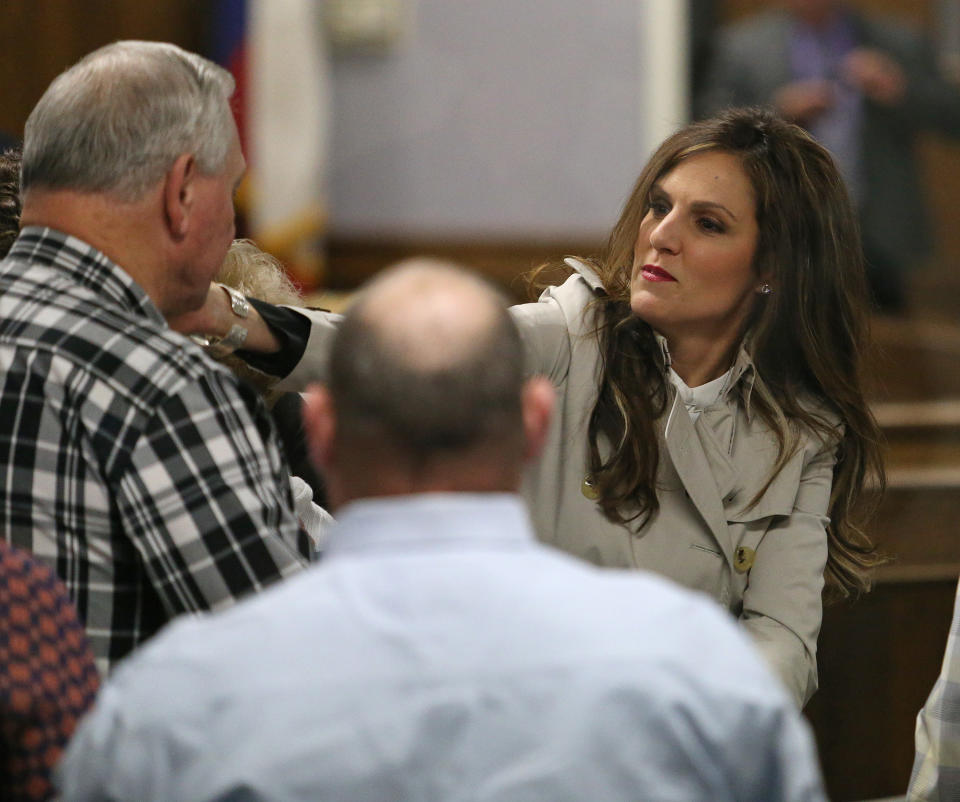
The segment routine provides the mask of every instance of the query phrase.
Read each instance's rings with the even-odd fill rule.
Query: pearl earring
[[[773,290],[770,284],[766,282],[763,282],[758,289],[759,293],[763,295],[770,295],[773,291]]]

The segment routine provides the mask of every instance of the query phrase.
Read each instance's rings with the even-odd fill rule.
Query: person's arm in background
[[[906,798],[910,801],[960,799],[960,592],[958,592],[949,635],[940,674],[926,702],[917,717],[915,736],[915,758]]]
[[[696,117],[710,116],[728,107],[775,105],[774,94],[789,85],[789,72],[780,78],[777,66],[783,63],[784,56],[782,52],[783,32],[776,28],[771,29],[762,21],[745,24],[736,24],[720,28],[714,36],[709,63],[703,74],[703,86],[694,88]],[[777,26],[775,22],[771,22],[769,26]]]
[[[952,136],[960,136],[960,86],[946,78],[936,62],[936,49],[928,39],[908,25],[895,25],[863,16],[860,20],[862,44],[848,55],[839,78],[858,89],[869,103],[907,131],[932,130]],[[769,17],[752,25],[732,25],[717,34],[709,67],[705,72],[705,85],[696,93],[696,112],[701,116],[712,114],[728,106],[772,105],[788,119],[807,126],[832,103],[832,90],[828,81],[770,82],[770,71],[777,73],[776,65],[784,64],[784,34],[775,18]]]
[[[951,136],[960,136],[960,87],[945,77],[936,60],[936,49],[928,39],[908,26],[898,26],[867,21],[865,27],[867,43],[847,56],[843,78],[858,88],[867,100],[890,115],[892,119],[909,130],[932,130]]]
[[[765,14],[744,24],[735,24],[720,29],[716,35],[709,64],[703,75],[704,86],[695,88],[695,109],[698,117],[710,116],[728,107],[769,106],[775,109],[785,118],[803,125],[810,125],[835,102],[835,93],[831,82],[826,80],[791,80],[789,76],[789,54],[784,48],[790,28],[783,14]]]
[[[218,283],[211,283],[204,305],[198,309],[167,320],[171,328],[185,335],[198,334],[219,337],[226,336],[232,326],[239,323],[248,330],[243,349],[266,356],[280,354],[285,344],[283,337],[288,327],[295,327],[294,318],[290,316],[288,326],[278,328],[270,326],[259,311],[262,305],[276,310],[279,308],[254,300],[248,315],[240,319],[233,311],[229,294]],[[300,317],[291,309],[288,315]],[[273,371],[268,371],[273,375],[281,375]]]

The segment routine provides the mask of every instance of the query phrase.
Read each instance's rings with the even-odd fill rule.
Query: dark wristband
[[[248,297],[248,301],[257,311],[280,343],[280,351],[267,354],[238,348],[234,353],[250,366],[272,376],[285,377],[296,367],[305,352],[310,333],[311,324],[309,319],[290,308],[276,306],[258,299]]]

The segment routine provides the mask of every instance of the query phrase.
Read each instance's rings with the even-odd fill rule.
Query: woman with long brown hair
[[[822,615],[821,592],[842,597],[865,590],[876,552],[862,527],[884,482],[878,430],[864,400],[860,364],[866,344],[866,291],[858,227],[845,187],[829,154],[799,128],[759,109],[735,110],[683,128],[663,143],[644,168],[599,260],[566,259],[574,274],[561,286],[548,289],[538,303],[514,308],[537,368],[554,378],[560,402],[551,445],[530,476],[528,494],[541,538],[600,565],[651,569],[711,594],[741,619],[801,705],[816,689],[816,643]]]
[[[550,376],[558,393],[558,407],[545,454],[529,473],[525,488],[540,539],[599,565],[652,570],[713,596],[739,618],[800,705],[817,689],[816,644],[822,617],[822,592],[843,597],[868,588],[867,569],[878,560],[863,525],[884,482],[878,431],[864,399],[861,377],[867,305],[861,244],[854,211],[830,154],[801,129],[759,109],[735,110],[682,129],[662,143],[641,175],[599,259],[566,259],[569,279],[545,291],[538,302],[512,308],[528,351],[529,370]],[[327,339],[337,318],[320,312],[277,310],[258,304],[247,346],[274,354],[259,361],[264,370],[287,375],[286,388],[322,378]],[[220,293],[212,292],[204,320],[189,326],[225,331],[229,314]]]

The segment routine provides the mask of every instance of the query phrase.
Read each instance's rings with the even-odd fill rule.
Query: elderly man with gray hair
[[[305,563],[296,550],[300,533],[291,505],[285,465],[261,400],[197,347],[169,328],[164,318],[185,314],[202,304],[234,234],[233,194],[246,168],[229,105],[234,83],[226,70],[164,42],[118,42],[95,51],[55,79],[27,119],[22,162],[22,232],[0,267],[0,410],[5,422],[0,433],[0,526],[6,539],[49,563],[65,582],[85,624],[100,669],[104,671],[179,613],[226,607],[242,595],[301,569]],[[246,300],[233,298],[237,323],[221,350],[241,343]]]

